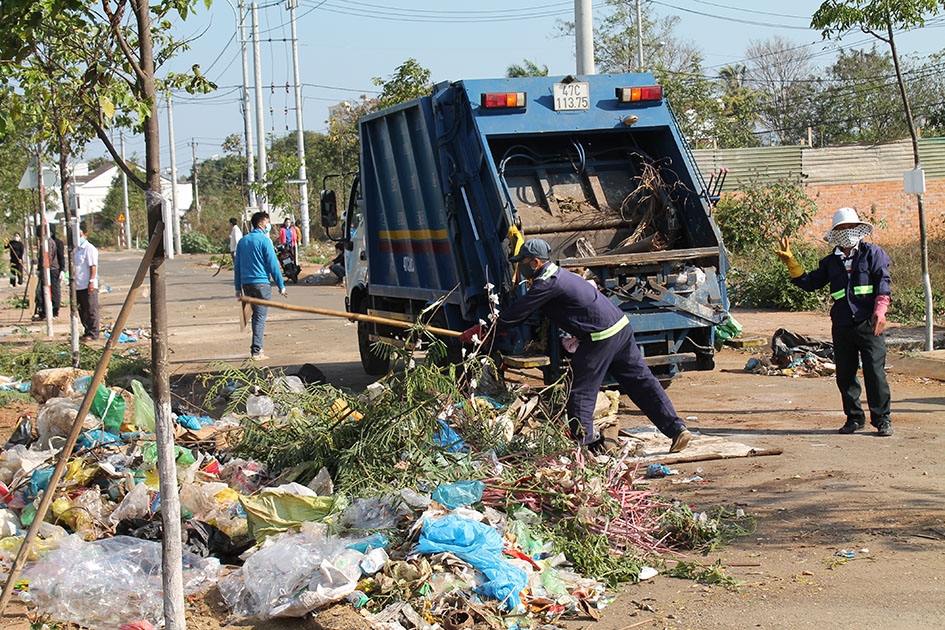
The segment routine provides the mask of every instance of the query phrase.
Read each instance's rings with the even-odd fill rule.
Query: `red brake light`
[[[658,85],[653,86],[633,87],[629,87],[615,88],[616,96],[619,103],[644,102],[660,101],[662,98],[662,87]]]
[[[506,108],[524,108],[526,105],[526,92],[504,92],[502,93],[483,93],[481,96],[481,107],[489,109]]]

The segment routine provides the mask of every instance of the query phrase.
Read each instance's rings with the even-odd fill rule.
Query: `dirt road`
[[[945,412],[945,384],[914,373],[899,374],[897,354],[889,357],[895,436],[880,439],[868,431],[853,435],[836,434],[844,419],[833,379],[770,377],[747,374],[742,369],[751,354],[726,348],[718,355],[716,371],[682,374],[668,392],[691,429],[760,447],[783,449],[783,455],[674,465],[680,474],[651,482],[669,499],[678,499],[700,512],[718,506],[737,507],[758,518],[756,532],[708,555],[687,557],[709,566],[720,561],[728,575],[744,582],[736,591],[662,576],[627,588],[593,628],[854,628],[912,629],[941,627],[945,614]],[[201,370],[210,361],[242,362],[249,354],[249,331],[239,332],[238,314],[229,272],[214,277],[204,258],[184,256],[168,263],[170,362],[175,376]],[[359,390],[372,381],[361,372],[354,325],[342,319],[271,310],[264,344],[271,364],[293,367],[309,361],[318,365],[334,385]],[[830,337],[826,314],[735,313],[746,331],[768,336],[778,327],[809,335]],[[107,253],[102,258],[102,275],[113,292],[103,296],[104,322],[114,318],[137,264],[137,256]],[[343,310],[342,288],[289,286],[289,302]],[[130,326],[148,326],[148,303],[144,295],[134,309]],[[627,407],[620,421],[625,426],[644,424],[646,420]],[[193,620],[196,628],[219,628],[219,619],[205,616]],[[706,480],[701,483],[676,483],[697,473]],[[315,627],[306,622],[286,622],[280,628]],[[0,325],[16,317],[4,306]],[[835,555],[841,549],[855,552],[851,560]],[[589,627],[585,621],[569,623],[572,628]]]

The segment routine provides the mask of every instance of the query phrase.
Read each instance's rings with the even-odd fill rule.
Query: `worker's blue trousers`
[[[574,436],[585,444],[594,441],[593,417],[598,393],[607,373],[618,383],[620,391],[628,396],[632,401],[664,435],[672,439],[685,428],[684,422],[677,414],[665,391],[644,361],[639,349],[636,344],[632,328],[628,325],[614,335],[601,341],[582,340],[571,360],[573,375],[571,392],[566,408],[572,423],[572,431],[579,430],[574,421],[578,421],[584,434]]]

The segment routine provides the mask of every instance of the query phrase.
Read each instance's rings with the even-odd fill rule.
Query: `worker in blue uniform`
[[[837,210],[825,240],[835,246],[834,250],[821,260],[817,269],[807,273],[793,256],[786,238],[782,238],[777,254],[788,267],[793,284],[807,291],[818,290],[829,284],[833,304],[831,308],[832,334],[836,367],[836,380],[841,396],[846,422],[838,431],[842,434],[851,434],[865,426],[865,416],[860,400],[862,389],[857,376],[858,366],[862,364],[871,424],[875,427],[879,436],[891,436],[893,432],[890,416],[891,396],[885,372],[886,348],[884,334],[887,309],[890,303],[890,259],[882,247],[861,240],[872,233],[873,225],[860,220],[855,209],[847,207]]]
[[[672,440],[670,452],[679,452],[688,445],[691,435],[660,384],[644,361],[625,313],[588,281],[550,261],[551,247],[543,239],[530,239],[523,244],[518,254],[510,258],[511,262],[519,264],[519,273],[533,282],[527,292],[510,306],[502,311],[494,322],[493,329],[500,333],[524,321],[540,309],[542,314],[576,339],[578,344],[571,359],[572,384],[566,408],[573,437],[596,453],[606,451],[603,438],[594,426],[593,417],[599,390],[608,371],[617,382],[619,387],[662,433]],[[482,326],[477,325],[464,332],[461,339],[465,344],[484,337]]]

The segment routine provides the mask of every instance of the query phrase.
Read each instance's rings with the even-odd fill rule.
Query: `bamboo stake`
[[[309,307],[289,304],[249,297],[241,297],[240,299],[243,303],[259,305],[286,310],[310,313],[343,318],[355,321],[381,324],[403,328],[411,328],[414,324],[410,322],[363,314],[345,312],[315,307]],[[429,326],[425,326],[426,330],[435,335],[450,337],[460,337],[463,332]]]
[[[163,241],[163,223],[158,223],[146,252],[140,264],[112,330],[113,333],[106,342],[102,355],[90,380],[89,386],[67,439],[59,455],[59,459],[38,507],[32,523],[14,561],[0,597],[0,615],[2,615],[12,595],[13,589],[29,554],[30,549],[52,501],[56,489],[71,456],[98,387],[103,382],[110,358],[118,342],[119,334],[127,321],[142,283],[157,249]]]

